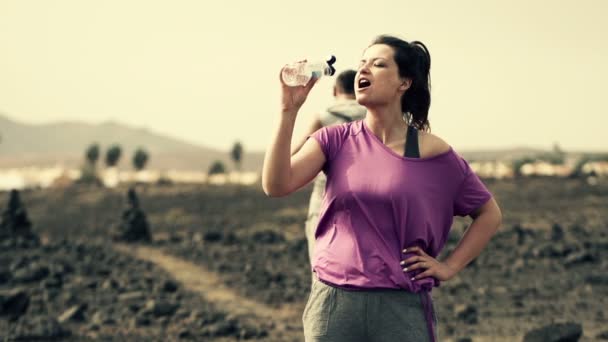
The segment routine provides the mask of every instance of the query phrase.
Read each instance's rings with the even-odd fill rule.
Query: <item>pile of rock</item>
[[[114,241],[130,242],[145,241],[143,242],[151,241],[151,236],[149,227],[145,213],[141,210],[138,197],[134,189],[130,188],[127,194],[127,208],[122,215],[121,221],[117,226],[113,234]]]
[[[39,245],[39,238],[31,229],[32,224],[28,218],[27,212],[20,199],[19,192],[16,190],[12,190],[9,194],[9,200],[6,208],[2,213],[0,220],[0,246],[6,248],[21,247],[25,248],[37,246]]]

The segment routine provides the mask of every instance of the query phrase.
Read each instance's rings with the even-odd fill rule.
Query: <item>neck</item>
[[[396,105],[388,106],[367,107],[367,114],[365,118],[365,123],[369,128],[383,143],[388,144],[396,140],[400,140],[404,139],[407,125],[403,118],[400,103],[397,102]]]

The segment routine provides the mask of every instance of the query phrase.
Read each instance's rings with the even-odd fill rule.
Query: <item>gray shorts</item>
[[[311,292],[302,317],[306,342],[384,342],[389,341],[412,342],[420,342],[431,341],[420,294],[397,290],[381,290],[351,291],[327,285],[315,278],[312,284]],[[434,334],[437,336],[437,320],[434,308],[431,301]]]

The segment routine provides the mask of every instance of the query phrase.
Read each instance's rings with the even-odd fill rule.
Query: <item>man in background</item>
[[[314,118],[304,136],[299,143],[292,148],[291,155],[293,155],[302,147],[308,136],[323,127],[364,119],[366,112],[366,108],[357,103],[354,90],[355,70],[345,70],[338,75],[333,90],[333,94],[335,99],[333,104],[321,112]],[[310,198],[308,215],[305,225],[305,230],[308,246],[309,258],[309,262],[312,262],[315,239],[315,234],[318,222],[319,211],[325,191],[326,177],[321,171],[314,180],[313,190]]]

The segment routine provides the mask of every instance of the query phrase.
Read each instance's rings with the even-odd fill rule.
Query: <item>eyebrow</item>
[[[386,58],[382,57],[376,57],[371,60],[374,61],[375,61],[379,59],[387,60]],[[361,59],[360,62],[364,62],[367,60],[365,59]]]

